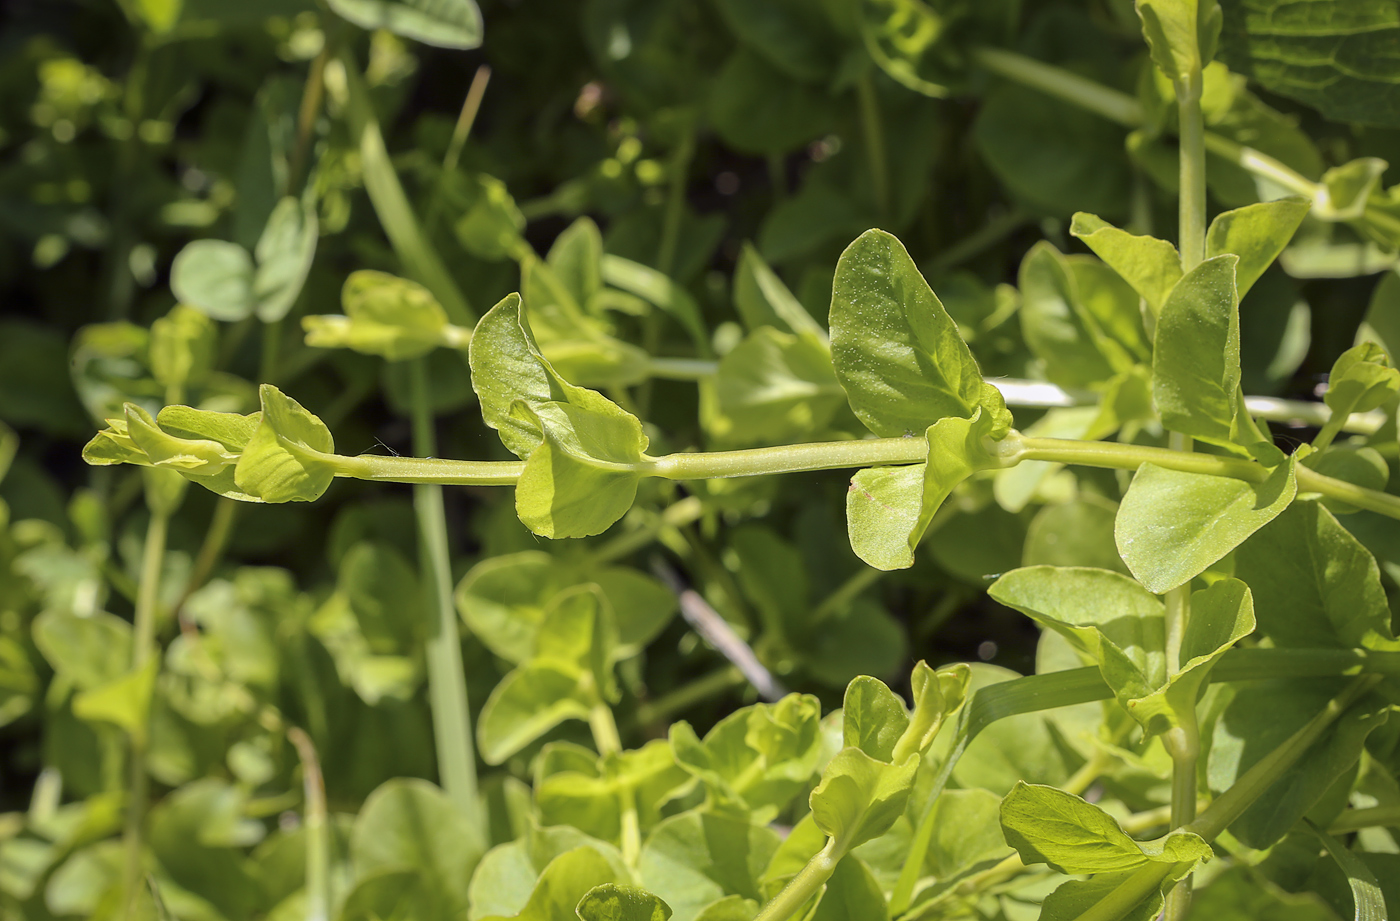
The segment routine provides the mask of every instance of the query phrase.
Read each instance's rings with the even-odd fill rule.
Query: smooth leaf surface
[[[1161,594],[1194,578],[1284,511],[1297,495],[1295,459],[1291,458],[1274,469],[1262,483],[1175,471],[1149,464],[1140,467],[1120,505],[1115,524],[1115,539],[1120,554],[1134,576],[1152,592]]]
[[[586,893],[576,908],[577,917],[583,921],[666,921],[673,916],[670,906],[660,898],[640,888],[609,883],[598,886]]]
[[[330,0],[331,8],[339,15],[362,28],[371,30],[384,28],[399,35],[438,47],[459,49],[474,48],[481,44],[483,31],[481,16],[474,0]]]
[[[1093,214],[1078,212],[1073,217],[1070,233],[1082,241],[1111,267],[1145,299],[1154,316],[1159,313],[1169,293],[1182,276],[1180,256],[1173,244],[1150,236],[1132,234],[1117,228]]]
[[[1235,281],[1238,295],[1241,299],[1284,249],[1308,213],[1309,203],[1300,198],[1288,198],[1246,206],[1217,215],[1208,227],[1206,243],[1208,259],[1225,254],[1238,255]]]
[[[1235,276],[1239,256],[1223,255],[1206,260],[1182,278],[1164,301],[1157,323],[1153,356],[1153,393],[1164,424],[1173,431],[1227,442],[1232,437],[1240,372],[1240,343],[1238,301]]]
[[[846,747],[838,753],[823,772],[822,781],[812,792],[810,802],[815,824],[828,836],[836,839],[848,849],[884,834],[902,814],[909,798],[920,758],[911,757],[896,765],[876,760],[858,748]]]

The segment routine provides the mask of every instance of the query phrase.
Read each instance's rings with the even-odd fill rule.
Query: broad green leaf
[[[309,501],[321,497],[334,477],[334,467],[318,455],[334,454],[334,443],[330,432],[321,420],[269,383],[260,387],[261,412],[257,428],[238,459],[235,469],[235,481],[239,489],[266,502]]]
[[[1294,197],[1255,204],[1222,213],[1212,220],[1207,233],[1207,258],[1231,253],[1239,256],[1235,279],[1238,295],[1241,299],[1284,249],[1309,211],[1310,205],[1306,200]]]
[[[821,781],[811,794],[810,803],[815,823],[826,835],[837,840],[839,849],[847,850],[884,834],[903,813],[913,787],[914,777],[921,759],[913,755],[898,765],[879,761],[857,748],[847,746],[835,756],[823,772]]]
[[[702,356],[710,355],[710,343],[704,319],[694,298],[683,287],[661,272],[648,266],[609,252],[603,256],[602,265],[603,278],[606,283],[645,300],[673,317],[687,333]]]
[[[696,915],[694,921],[754,921],[760,908],[760,903],[752,899],[746,899],[741,896],[733,895],[723,897],[708,905]]]
[[[962,872],[1005,857],[1009,850],[1000,826],[1000,798],[985,789],[945,790],[934,803],[931,821],[933,835],[927,855],[927,869],[941,880],[953,879]]]
[[[1099,347],[1117,369],[1117,375],[1111,381],[1130,373],[1142,362],[1150,361],[1151,347],[1145,330],[1140,298],[1136,291],[1109,266],[1093,256],[1071,255],[1065,261],[1072,275],[1080,304],[1086,317],[1095,321],[1100,334]]]
[[[843,252],[836,269],[830,318],[832,356],[837,376],[857,417],[878,436],[897,436],[921,432],[945,417],[969,418],[980,405],[994,418],[997,438],[1010,426],[1010,417],[997,390],[983,381],[978,367],[956,326],[921,275],[901,243],[889,233],[872,229],[863,234]]]
[[[179,20],[185,0],[136,0],[135,7],[136,11],[154,33],[161,34],[170,31]]]
[[[623,836],[622,816],[625,803],[635,810],[638,831],[644,834],[662,819],[666,805],[691,785],[691,778],[676,762],[667,741],[657,739],[639,749],[613,753],[597,758],[580,747],[556,743],[547,747],[536,762],[535,804],[539,820],[546,825],[569,825],[602,840],[620,842]]]
[[[708,426],[715,437],[723,442],[750,444],[780,444],[811,439],[814,434],[822,432],[846,403],[846,396],[833,372],[830,354],[820,341],[810,334],[794,335],[769,327],[759,327],[720,360],[714,383],[720,412]]]
[[[1053,382],[1069,387],[1080,387],[1103,382],[1132,363],[1121,347],[1106,336],[1098,320],[1081,300],[1077,279],[1068,260],[1046,241],[1035,245],[1023,259],[1017,279],[1023,302],[1019,314],[1023,336],[1032,353],[1044,363],[1046,376]]]
[[[577,219],[556,238],[547,255],[546,262],[558,280],[581,307],[593,313],[599,312],[595,300],[603,288],[602,277],[603,241],[597,223],[585,216]]]
[[[734,280],[733,302],[737,312],[752,333],[762,326],[771,326],[800,335],[810,334],[825,344],[827,332],[797,299],[751,244],[746,242],[742,249]]]
[[[532,662],[521,666],[510,673],[493,689],[479,716],[477,730],[478,745],[482,759],[489,764],[499,764],[566,719],[587,719],[593,707],[600,703],[596,692],[581,688],[581,673],[578,669],[550,662]]]
[[[1373,342],[1364,342],[1345,351],[1336,361],[1332,367],[1324,400],[1334,415],[1341,419],[1352,413],[1369,411],[1383,405],[1400,391],[1400,371],[1392,366],[1383,348]]]
[[[73,713],[80,719],[114,724],[136,739],[145,739],[149,731],[151,702],[160,661],[153,659],[145,665],[100,685],[79,692],[73,699]]]
[[[234,413],[212,412],[181,405],[173,405],[162,408],[156,418],[157,425],[165,432],[177,438],[189,440],[207,440],[222,446],[230,454],[241,453],[256,432],[260,421],[260,415],[256,413],[245,415]]]
[[[1149,862],[1170,863],[1193,863],[1209,859],[1213,853],[1209,845],[1196,834],[1177,832],[1155,842],[1138,842],[1128,837],[1114,819],[1102,810],[1079,797],[1049,786],[1033,785],[1021,782],[1003,799],[1001,810],[1002,826],[1009,844],[1016,848],[1026,863],[1044,863],[1061,872],[1069,874],[1112,873],[1135,869]]]
[[[1136,0],[1136,6],[1151,53],[1152,60],[1162,72],[1174,82],[1180,83],[1199,73],[1213,57],[1222,25],[1222,13],[1218,0]]]
[[[1253,591],[1260,633],[1282,647],[1359,647],[1377,650],[1400,650],[1391,626],[1391,618],[1376,559],[1316,501],[1300,501],[1244,543],[1236,553],[1236,575],[1248,583]]]
[[[1070,233],[1081,240],[1134,288],[1147,303],[1154,317],[1159,313],[1169,293],[1182,276],[1180,257],[1173,244],[1150,236],[1135,235],[1119,229],[1098,217],[1085,212],[1077,212],[1073,217]]]
[[[707,111],[709,123],[728,147],[751,156],[779,155],[794,148],[799,148],[831,131],[832,115],[827,94],[820,88],[799,82],[779,71],[757,53],[741,46],[732,53],[713,78]]]
[[[521,521],[535,533],[551,538],[584,537],[604,532],[631,508],[636,494],[643,454],[648,444],[638,419],[600,396],[592,394],[593,408],[566,403],[544,403],[533,409],[523,402],[515,404],[516,414],[527,419],[545,434],[543,443],[530,454],[516,487],[516,509]]]
[[[742,44],[760,53],[773,65],[794,78],[814,83],[828,82],[839,63],[841,51],[840,39],[828,17],[819,5],[797,0],[720,0],[715,4],[728,27]]]
[[[597,850],[585,845],[566,852],[556,857],[543,869],[525,907],[517,914],[509,917],[493,916],[478,921],[564,921],[578,917],[574,911],[584,897],[597,886],[618,882],[618,872]]]
[[[929,461],[918,465],[868,468],[853,475],[847,495],[847,525],[853,551],[866,563],[880,570],[906,569],[913,564],[914,552],[944,501],[957,486],[977,471],[998,466],[999,462],[985,447],[986,440],[992,436],[994,421],[977,408],[972,419],[948,417],[928,428]]]
[[[458,240],[469,253],[483,259],[494,261],[518,256],[522,250],[523,242],[521,236],[526,221],[502,181],[486,174],[475,174],[461,191],[463,196],[463,214],[455,221],[454,230]],[[456,0],[465,4],[473,0]],[[447,0],[425,0],[442,3]]]
[[[613,612],[606,596],[597,585],[589,583],[565,589],[552,598],[546,608],[536,637],[534,661],[570,666],[591,674],[594,687],[603,699],[615,703],[620,695],[613,672],[613,664],[616,659],[617,631]]]
[[[308,346],[324,348],[349,348],[362,353],[379,355],[392,361],[421,357],[439,346],[455,344],[445,312],[427,289],[414,282],[376,271],[360,270],[348,276],[342,290],[342,304],[346,316],[306,316],[302,320]]]
[[[265,323],[276,322],[285,316],[299,297],[314,259],[319,233],[316,205],[312,202],[302,202],[292,197],[285,197],[276,205],[254,250],[257,267],[253,277],[252,291],[258,318]]]
[[[1087,566],[1127,573],[1127,569],[1118,553],[1114,540],[1114,522],[1117,507],[1115,503],[1083,496],[1075,500],[1057,505],[1048,505],[1037,512],[1027,529],[1021,565]]]
[[[33,641],[55,672],[81,690],[93,689],[119,678],[129,668],[132,629],[129,623],[111,614],[97,612],[90,616],[79,616],[68,611],[52,608],[37,615],[31,627]]]
[[[197,893],[205,908],[225,918],[247,918],[256,911],[260,900],[260,880],[253,875],[253,863],[247,859],[247,849],[261,840],[266,832],[263,823],[247,816],[249,793],[226,780],[207,776],[171,792],[151,807],[147,826],[149,846],[162,879],[174,884],[162,890],[167,897],[174,895],[176,887]]]
[[[860,676],[851,681],[846,690],[842,709],[844,745],[859,749],[876,760],[890,762],[897,744],[909,726],[909,714],[903,702],[883,682],[868,676]]]
[[[1147,464],[1140,467],[1121,503],[1115,523],[1115,538],[1120,555],[1134,576],[1152,592],[1161,594],[1190,580],[1231,551],[1286,509],[1297,494],[1296,458],[1291,458],[1273,469],[1261,484],[1226,477],[1182,472]]]
[[[862,921],[885,918],[888,913],[887,901],[882,886],[865,862],[855,855],[849,855],[838,863],[835,871],[827,882],[811,917],[812,921]]]
[[[251,254],[238,244],[219,240],[197,240],[187,245],[177,254],[171,269],[171,288],[179,300],[198,309],[215,320],[232,322],[251,316],[257,305],[254,289],[255,268]]]
[[[1157,323],[1153,356],[1153,393],[1164,423],[1170,430],[1219,441],[1231,440],[1236,409],[1236,393],[1240,378],[1238,298],[1235,277],[1239,256],[1224,255],[1205,260],[1180,280],[1164,302]]]
[[[338,14],[356,25],[369,30],[384,28],[398,35],[441,48],[468,49],[481,45],[483,31],[481,15],[474,0],[330,0],[330,6]]]
[[[644,889],[608,883],[598,886],[586,893],[576,908],[577,917],[583,921],[667,921],[672,915],[672,910],[666,902]]]
[[[149,349],[149,361],[153,377],[171,393],[183,395],[186,387],[198,384],[212,371],[217,343],[217,329],[207,316],[193,308],[178,305],[165,316],[152,322]]]
[[[419,870],[419,883],[427,888],[438,910],[446,914],[456,914],[466,910],[470,875],[485,850],[485,843],[473,824],[441,789],[423,780],[398,778],[385,782],[369,795],[355,820],[351,841],[351,857],[358,874],[390,870]]]
[[[1368,736],[1385,724],[1391,707],[1374,693],[1350,708],[1230,826],[1230,832],[1251,848],[1268,848],[1288,833],[1358,761]],[[1245,772],[1315,716],[1342,687],[1343,680],[1305,681],[1289,679],[1243,683],[1215,721],[1209,752],[1207,776],[1210,789],[1218,794],[1229,788]],[[1269,612],[1260,595],[1257,600],[1261,624]]]
[[[1222,56],[1234,70],[1255,79],[1264,88],[1315,107],[1329,119],[1390,126],[1400,125],[1400,107],[1393,98],[1397,71],[1393,55],[1387,53],[1400,29],[1400,14],[1387,0],[1315,0],[1301,7],[1281,0],[1263,0],[1245,5],[1225,3],[1226,20]]]
[[[136,404],[126,404],[125,430],[131,444],[144,458],[136,462],[159,467],[169,467],[184,473],[214,475],[237,462],[240,452],[228,450],[223,444],[212,440],[180,438],[169,433]]]
[[[620,852],[611,844],[592,838],[569,826],[540,827],[532,821],[525,826],[522,836],[488,851],[472,875],[469,891],[472,919],[488,916],[513,916],[525,907],[543,870],[559,855],[584,846],[595,852],[613,869],[613,879],[626,881],[630,878]]]
[[[768,826],[752,824],[747,817],[735,817],[710,811],[694,810],[666,819],[651,832],[643,846],[637,869],[640,883],[663,899],[674,909],[676,921],[689,921],[706,916],[707,907],[724,898],[763,900],[758,880],[777,850],[781,840]]]

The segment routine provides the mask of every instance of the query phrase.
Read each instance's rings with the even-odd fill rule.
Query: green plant
[[[1376,152],[1398,145],[1391,129],[1321,127],[1321,145],[1248,87],[1300,100],[1328,117],[1396,125],[1380,53],[1325,28],[1342,4],[589,1],[576,12],[592,59],[584,93],[557,72],[523,91],[557,5],[482,15],[469,0],[334,0],[236,11],[219,3],[123,3],[136,37],[120,94],[79,60],[33,44],[39,77],[30,144],[64,147],[91,125],[119,152],[110,178],[109,319],[74,335],[70,369],[80,406],[0,398],[25,434],[102,428],[82,451],[94,477],[58,509],[3,520],[0,716],[18,727],[42,714],[43,769],[25,811],[0,816],[0,894],[15,917],[781,919],[1384,917],[1396,908],[1395,491],[1400,294],[1391,270],[1377,287],[1360,331],[1336,321],[1323,402],[1282,399],[1308,343],[1299,341],[1296,280],[1393,266],[1400,230],[1395,191]],[[276,76],[231,104],[248,125],[239,145],[214,140],[180,154],[238,178],[222,195],[167,190],[159,208],[130,193],[159,173],[181,101],[171,78],[238,42],[305,63],[299,85]],[[486,78],[481,69],[457,118],[420,117],[412,146],[397,140],[413,46],[471,49],[499,22],[507,92],[536,92],[582,124],[554,158],[525,154],[540,132],[499,112],[490,141],[476,124]],[[699,165],[725,151],[753,158],[767,183],[755,245],[731,239],[732,282],[711,271],[723,219],[695,213],[686,198]],[[963,661],[928,638],[994,610],[1032,630],[1033,675]],[[1008,203],[970,229],[930,205],[963,196]],[[973,163],[958,162],[954,102],[976,96]],[[1400,29],[1382,4],[1346,10],[1384,43]],[[33,243],[35,262],[67,257],[73,217]],[[396,428],[415,454],[343,453]],[[173,305],[143,262],[168,249]],[[170,215],[203,213],[208,236],[188,241]],[[17,362],[45,336],[18,325]],[[1270,429],[1284,422],[1316,430],[1310,444]],[[1088,29],[1090,51],[1064,53],[1065,35]],[[1329,281],[1307,291],[1320,304],[1344,288]],[[372,484],[413,484],[412,504]],[[4,428],[0,468],[18,449]]]

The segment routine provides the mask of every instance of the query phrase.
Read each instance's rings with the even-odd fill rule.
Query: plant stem
[[[1379,675],[1362,675],[1356,677],[1318,713],[1302,727],[1238,778],[1233,786],[1216,799],[1196,820],[1186,825],[1182,830],[1197,834],[1211,842],[1231,824],[1307,751],[1344,712],[1384,678]]]
[[[431,709],[440,778],[446,794],[483,831],[487,826],[478,795],[475,756],[472,743],[467,692],[456,613],[452,597],[451,569],[442,488],[438,485],[421,484],[414,487],[414,504],[419,530],[420,567],[431,601],[432,629],[426,644]],[[429,455],[437,450],[425,360],[421,358],[411,362],[413,393],[413,437],[415,452]]]
[[[299,186],[309,153],[316,119],[322,107],[325,86],[324,79],[325,68],[333,53],[333,41],[328,33],[323,46],[309,69],[298,113],[296,137],[287,173],[286,187],[282,191],[282,195],[292,195]]]
[[[154,654],[155,623],[168,531],[169,511],[153,509],[143,547],[138,592],[134,615],[131,665],[133,672],[147,667]],[[130,757],[128,787],[123,840],[123,893],[126,919],[134,918],[142,877],[143,828],[149,791],[146,761],[147,741],[144,727],[130,735]]]
[[[981,227],[935,257],[930,264],[934,272],[945,271],[971,259],[998,243],[1030,221],[1030,216],[1017,207],[991,218]]]
[[[662,530],[669,528],[677,528],[697,520],[703,513],[703,503],[696,496],[689,496],[672,504],[650,521],[627,533],[614,538],[587,555],[587,564],[590,568],[604,565],[627,556],[653,542]]]
[[[873,77],[874,67],[865,67],[856,81],[862,125],[870,166],[870,172],[877,211],[883,221],[889,222],[891,216],[890,185],[888,171],[888,162],[881,115]]]
[[[799,873],[791,879],[781,892],[763,907],[753,921],[783,921],[793,915],[813,897],[829,879],[845,852],[839,845],[836,839],[830,838],[822,850],[812,857]]]
[[[1400,804],[1349,810],[1343,813],[1329,828],[1328,832],[1334,836],[1373,827],[1400,827]]]
[[[330,908],[330,848],[326,798],[322,774],[314,744],[308,735],[300,728],[294,726],[287,729],[288,738],[296,749],[302,766],[305,803],[304,826],[306,837],[306,851],[305,916],[308,921],[327,921]]]
[[[819,624],[828,616],[853,602],[860,594],[880,581],[889,573],[869,567],[863,567],[858,570],[824,600],[810,615],[809,622],[814,625]]]
[[[695,118],[691,116],[683,130],[681,140],[672,157],[670,183],[656,259],[656,267],[663,275],[670,276],[674,270],[679,241],[681,225],[685,207],[685,196],[690,166],[695,150],[696,133]],[[648,353],[654,352],[655,348],[647,348]]]
[[[1197,69],[1176,85],[1179,117],[1179,152],[1180,176],[1179,214],[1180,218],[1179,245],[1184,271],[1188,272],[1205,259],[1206,207],[1204,125],[1201,107],[1202,75]]]
[[[675,715],[685,711],[701,701],[717,696],[731,689],[745,685],[748,681],[737,667],[728,665],[684,685],[652,701],[640,704],[636,712],[636,722],[643,726],[655,723],[670,722]]]
[[[482,65],[477,68],[465,98],[444,157],[435,195],[429,204],[424,223],[427,233],[431,235],[436,228],[445,196],[446,177],[456,171],[462,151],[473,127],[491,74],[490,66]]]
[[[700,381],[713,375],[718,371],[718,362],[702,359],[655,357],[648,359],[647,371],[648,377],[678,380]]]
[[[986,69],[1006,78],[1064,100],[1127,127],[1138,127],[1144,120],[1144,113],[1141,105],[1135,98],[1063,69],[1046,64],[1025,56],[1000,49],[986,48],[974,48],[971,53],[972,58]]]
[[[622,750],[620,735],[610,707],[605,703],[600,702],[590,710],[588,721],[598,753],[602,755],[616,754]]]

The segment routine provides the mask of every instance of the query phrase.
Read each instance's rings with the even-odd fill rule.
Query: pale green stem
[[[832,837],[823,849],[813,856],[798,874],[792,878],[785,888],[759,912],[753,921],[782,921],[792,916],[821,890],[834,871],[846,850]]]
[[[240,505],[238,501],[221,496],[217,501],[203,542],[191,569],[191,574],[181,597],[175,606],[175,610],[180,610],[191,594],[200,588],[209,577],[220,558],[231,534]]]
[[[653,357],[648,360],[647,373],[649,377],[688,381],[697,381],[705,379],[715,374],[718,368],[718,362],[700,359]]]
[[[1400,827],[1400,805],[1391,805],[1349,810],[1343,813],[1328,829],[1330,834],[1335,835],[1348,833],[1371,827]]]
[[[863,567],[858,570],[824,600],[811,614],[809,622],[813,624],[819,624],[828,616],[853,602],[860,594],[880,581],[888,573],[869,567]]]
[[[1179,213],[1180,219],[1179,242],[1184,271],[1188,272],[1205,259],[1206,211],[1206,199],[1204,125],[1201,108],[1202,74],[1197,69],[1176,85],[1179,117],[1179,154],[1180,174]]]
[[[1001,49],[976,48],[971,51],[973,59],[988,70],[1066,101],[1128,127],[1136,127],[1144,121],[1143,107],[1135,98],[1063,69],[1042,63],[1031,58]]]
[[[652,701],[640,704],[636,712],[636,722],[643,726],[655,723],[669,722],[674,716],[687,710],[696,704],[746,684],[747,680],[741,671],[736,667],[729,665],[695,680]]]
[[[588,721],[598,753],[602,755],[615,754],[622,750],[620,735],[610,707],[605,703],[596,703],[589,713]]]
[[[130,755],[128,787],[123,840],[123,894],[126,919],[135,918],[142,877],[143,829],[149,791],[146,761],[148,728],[144,726],[130,736]],[[169,514],[152,511],[143,549],[133,628],[131,666],[134,671],[147,666],[154,654],[155,622],[168,532]]]
[[[700,518],[704,510],[703,504],[698,497],[690,496],[678,501],[669,506],[652,520],[630,532],[620,535],[599,547],[587,556],[588,566],[593,567],[600,566],[625,557],[653,542],[664,529],[681,527]]]
[[[451,570],[442,486],[421,484],[414,487],[414,504],[419,530],[420,567],[431,602],[432,630],[426,644],[430,701],[440,779],[449,798],[482,830],[486,824],[478,794],[475,758],[471,737],[470,717],[457,616],[452,596]],[[414,359],[410,366],[413,388],[413,437],[415,451],[429,456],[437,450],[425,359]]]
[[[482,65],[477,68],[463,103],[442,164],[442,170],[434,197],[429,204],[424,224],[430,236],[436,228],[446,196],[445,191],[446,177],[456,171],[461,154],[476,119],[491,72],[490,66]]]
[[[283,196],[294,195],[300,181],[310,149],[316,118],[321,109],[324,96],[324,75],[326,66],[333,53],[333,41],[328,34],[322,49],[313,61],[309,69],[298,113],[296,138],[286,177],[286,185],[282,191]]]
[[[678,480],[720,478],[924,462],[928,444],[922,435],[837,442],[812,443],[721,452],[687,453],[645,458],[636,465],[616,464],[609,469]],[[1259,484],[1269,477],[1269,470],[1250,460],[1177,451],[1141,445],[1021,436],[1014,433],[1001,442],[988,444],[999,456],[1000,466],[1008,467],[1029,459],[1092,467],[1133,470],[1146,462],[1177,471],[1229,477]],[[523,461],[468,461],[364,455],[348,457],[317,452],[303,447],[300,452],[332,465],[336,476],[391,482],[495,486],[514,485],[524,469]],[[1400,518],[1400,497],[1350,484],[1301,466],[1296,468],[1299,491],[1314,492],[1394,518]]]
[[[302,767],[305,804],[304,809],[304,824],[306,843],[305,918],[309,921],[325,921],[329,917],[331,901],[330,886],[330,851],[328,813],[323,778],[314,744],[308,735],[298,727],[289,727],[286,734],[297,751]]]
[[[887,222],[891,217],[891,204],[888,162],[881,115],[873,78],[874,67],[866,67],[856,80],[861,120],[870,166],[872,184],[878,215]]]

